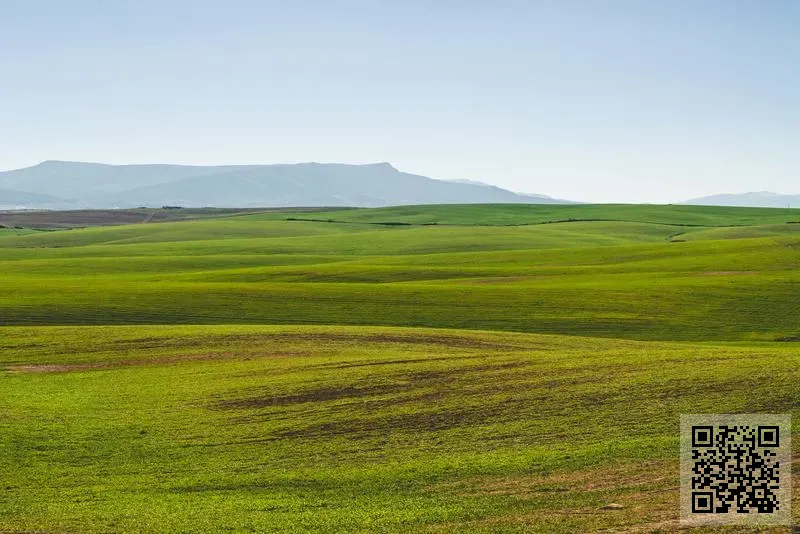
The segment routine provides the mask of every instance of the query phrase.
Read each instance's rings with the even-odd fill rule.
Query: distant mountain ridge
[[[786,195],[765,191],[736,194],[722,194],[714,195],[692,199],[682,202],[682,204],[695,205],[725,206],[738,207],[762,207],[785,208],[789,207],[796,208],[800,207],[800,195]]]
[[[4,205],[11,206],[24,206],[28,204],[43,204],[64,203],[64,199],[48,195],[45,195],[5,188],[0,188],[0,206]]]
[[[492,185],[464,180],[444,181],[399,171],[388,163],[353,165],[333,163],[310,163],[263,165],[194,166],[161,164],[118,165],[78,162],[46,161],[34,166],[0,173],[0,210],[20,207],[53,209],[159,207],[165,205],[192,207],[354,206],[369,207],[416,204],[479,203],[573,203],[540,195],[519,194]]]

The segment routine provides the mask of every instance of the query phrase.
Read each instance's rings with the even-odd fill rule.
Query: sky
[[[436,178],[477,180],[513,190],[589,202],[675,202],[708,194],[765,191],[800,194],[800,2],[793,0],[481,0],[304,1],[238,0],[0,0],[0,171],[29,166],[48,159],[110,163],[254,164],[316,161],[350,163],[389,162],[401,170]]]

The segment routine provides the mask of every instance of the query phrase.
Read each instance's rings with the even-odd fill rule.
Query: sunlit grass
[[[0,532],[209,532],[213,531],[338,532],[517,532],[656,531],[677,528],[678,426],[680,413],[795,413],[795,452],[800,411],[800,298],[800,237],[795,228],[796,211],[676,206],[434,206],[324,212],[334,222],[290,221],[286,212],[207,220],[39,232],[0,230],[0,326],[0,364]],[[623,504],[620,510],[601,509],[610,502]]]
[[[0,467],[5,488],[0,501],[0,530],[159,531],[235,530],[282,531],[427,530],[518,528],[567,532],[676,520],[678,417],[686,412],[798,412],[800,355],[789,347],[693,345],[462,331],[327,327],[164,327],[6,328],[2,343],[3,395],[0,399]],[[627,508],[609,512],[598,509],[611,501]]]

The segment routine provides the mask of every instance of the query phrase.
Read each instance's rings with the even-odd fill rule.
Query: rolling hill
[[[373,325],[484,329],[657,340],[772,340],[800,335],[794,286],[799,279],[797,271],[800,210],[682,206],[536,205],[442,205],[307,212],[275,211],[167,223],[138,211],[138,224],[1,236],[0,322],[4,324],[195,324],[236,323]]]
[[[543,532],[674,532],[679,525],[679,421],[687,413],[792,413],[794,456],[800,459],[800,305],[796,296],[800,278],[800,210],[689,206],[491,204],[312,210],[118,210],[12,214],[14,225],[49,227],[50,231],[0,227],[0,532]],[[794,492],[793,519],[800,520],[800,492]],[[780,476],[800,484],[795,465]],[[51,230],[70,223],[93,227]]]

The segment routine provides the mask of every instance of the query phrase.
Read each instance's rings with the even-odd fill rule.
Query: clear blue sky
[[[321,161],[354,163],[388,161],[400,169],[439,178],[480,180],[515,190],[588,201],[670,202],[711,193],[762,190],[800,194],[800,0],[740,0],[366,1],[0,0],[0,169],[18,168],[51,159],[130,163],[159,162],[209,164]]]

